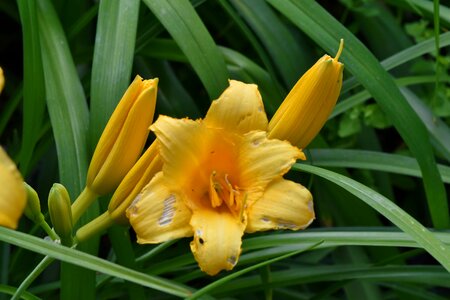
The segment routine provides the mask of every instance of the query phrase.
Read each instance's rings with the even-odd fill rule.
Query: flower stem
[[[106,211],[106,212],[96,218],[77,230],[76,235],[76,241],[77,243],[82,242],[92,237],[101,233],[114,224],[114,220],[111,217],[108,211]]]
[[[52,240],[59,240],[59,239],[58,235],[54,232],[47,222],[43,219],[42,219],[39,224],[41,227],[47,234]]]
[[[98,195],[91,190],[87,187],[85,187],[85,188],[82,192],[74,202],[71,207],[72,211],[72,217],[73,225],[75,225],[81,216],[88,208],[93,202],[95,200],[98,198]]]

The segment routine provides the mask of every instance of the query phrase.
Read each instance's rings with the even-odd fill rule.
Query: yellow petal
[[[289,93],[271,120],[268,126],[269,138],[273,138],[283,140],[288,140],[294,145],[300,148],[305,148],[317,134],[326,122],[336,103],[342,86],[343,64],[337,61],[343,46],[343,42],[341,40],[341,46],[336,58],[332,58],[328,55],[325,55],[314,64],[299,80]]]
[[[222,128],[235,133],[242,134],[254,130],[266,130],[268,122],[261,96],[255,84],[246,84],[242,82],[234,80],[229,80],[230,85],[217,100],[213,101],[204,120],[207,125],[211,127]]]
[[[244,189],[248,193],[247,204],[250,205],[255,201],[261,197],[268,184],[273,180],[281,176],[287,172],[295,162],[297,158],[303,157],[303,152],[286,141],[273,140],[267,139],[265,132],[250,132],[244,136],[244,141],[240,148],[239,167],[241,171],[240,183],[239,187]]]
[[[183,237],[188,237],[193,235],[192,229],[189,223],[191,216],[191,212],[184,204],[180,196],[167,184],[161,171],[155,176],[147,187],[136,198],[126,212],[131,224],[137,235],[138,243],[160,243],[166,241]]]
[[[175,184],[179,187],[190,178],[185,174],[191,174],[194,170],[202,167],[202,159],[206,152],[205,144],[211,143],[207,137],[208,133],[204,126],[199,121],[195,121],[188,119],[176,119],[165,116],[160,116],[156,122],[150,127],[155,133],[158,139],[160,146],[160,154],[164,163],[163,170],[168,180]],[[207,180],[209,181],[209,174]]]
[[[22,214],[26,204],[26,192],[21,175],[20,174],[12,160],[8,156],[4,150],[0,146],[0,181],[2,185],[0,189],[0,226],[5,226],[13,229],[17,228],[18,221]]]
[[[231,270],[236,264],[239,258],[241,251],[241,240],[246,224],[241,222],[230,213],[224,210],[221,211],[217,210],[205,209],[194,211],[190,223],[194,232],[194,239],[190,244],[192,252],[202,271],[210,275],[214,275],[223,270]]]
[[[315,218],[311,193],[304,187],[297,183],[280,178],[271,182],[264,193],[263,197],[250,206],[248,210],[248,224],[246,230],[249,233],[257,231],[262,231],[274,229],[286,229],[297,230],[306,228]]]

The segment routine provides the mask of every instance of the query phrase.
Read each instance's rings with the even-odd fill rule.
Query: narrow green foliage
[[[122,1],[107,0],[100,2],[98,17],[92,68],[91,87],[90,121],[91,143],[91,148],[94,148],[109,118],[130,82],[131,71],[133,63],[139,8],[139,0]]]
[[[443,243],[422,225],[394,203],[380,194],[352,179],[336,173],[323,169],[309,165],[295,165],[294,169],[308,172],[324,178],[340,186],[356,196],[376,210],[402,230],[407,233],[420,245],[425,249],[450,272],[450,248]]]
[[[42,126],[45,109],[45,94],[44,77],[39,37],[38,24],[36,10],[36,2],[19,0],[18,5],[20,11],[23,33],[23,53],[24,75],[23,98],[23,119],[22,144],[20,158],[20,169],[23,174],[27,174],[29,170],[29,165],[31,161],[35,146],[39,139]]]
[[[437,169],[431,146],[423,141],[428,141],[428,135],[424,126],[402,95],[392,79],[366,47],[348,30],[329,14],[318,4],[311,0],[307,0],[299,2],[290,1],[268,0],[272,5],[279,10],[295,24],[326,50],[331,53],[336,52],[338,38],[344,38],[346,45],[346,49],[341,58],[346,67],[361,83],[371,94],[387,115],[416,157],[422,170],[425,189],[427,194],[428,206],[435,228],[447,228],[449,224],[449,214],[446,193]]]
[[[144,0],[145,4],[150,8],[155,15],[171,35],[185,54],[194,69],[206,88],[211,99],[216,99],[227,86],[227,82],[228,76],[224,60],[213,40],[201,20],[188,0],[180,0],[156,1]]]

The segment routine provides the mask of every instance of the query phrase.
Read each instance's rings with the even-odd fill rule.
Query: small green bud
[[[27,195],[27,204],[25,208],[24,214],[32,221],[37,224],[40,224],[44,219],[44,217],[41,211],[40,202],[39,198],[36,191],[29,185],[25,182],[23,182]]]
[[[71,204],[69,195],[65,187],[61,184],[55,183],[51,189],[49,194],[48,203],[49,212],[52,223],[55,231],[61,239],[61,244],[68,246],[71,246],[73,242],[72,231],[73,227],[72,218]]]

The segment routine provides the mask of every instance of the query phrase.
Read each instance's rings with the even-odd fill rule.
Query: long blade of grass
[[[333,110],[332,114],[328,117],[331,119],[357,105],[363,103],[371,98],[370,93],[366,90],[357,93],[345,99],[340,100]],[[431,83],[436,81],[436,77],[432,75],[425,75],[421,76],[415,76],[405,77],[399,78],[395,80],[398,86],[406,86],[427,83]],[[449,77],[441,77],[440,81],[448,83],[450,79]],[[409,99],[405,96],[407,100]],[[412,102],[408,101],[410,104]]]
[[[337,149],[309,149],[311,163],[314,165],[324,167],[334,167],[355,168],[380,171],[417,177],[421,177],[420,167],[414,158],[402,155],[385,153],[381,152],[361,150]],[[450,183],[450,167],[442,165],[437,165],[442,178],[445,183]]]
[[[76,196],[84,186],[87,167],[86,137],[88,124],[88,110],[84,93],[63,32],[56,13],[48,0],[38,1],[38,11],[39,31],[45,76],[45,85],[47,97],[47,105],[54,134],[58,155],[60,179],[62,183],[69,191],[72,198]]]
[[[52,257],[59,260],[98,272],[119,278],[144,286],[164,292],[170,295],[182,297],[186,297],[190,295],[192,291],[186,287],[169,280],[145,274],[119,265],[86,253],[73,249],[29,235],[2,227],[0,227],[0,240],[29,250],[38,253]]]
[[[435,41],[433,37],[429,39],[407,48],[381,61],[381,65],[388,71],[407,62],[419,57],[423,55],[435,51]],[[342,89],[342,93],[345,93],[354,87],[358,86],[358,81],[354,76],[344,81]],[[450,31],[439,35],[440,43],[439,47],[442,48],[450,45]]]
[[[342,56],[342,60],[348,69],[363,85],[372,95],[392,122],[418,160],[423,176],[423,180],[427,198],[429,211],[435,228],[447,228],[449,224],[449,213],[446,192],[438,171],[436,165],[431,145],[424,141],[428,141],[428,136],[426,128],[402,95],[392,78],[363,44],[348,30],[320,6],[317,2],[311,0],[299,1],[292,1],[268,0],[269,2],[329,53],[336,51],[338,38],[343,38],[347,46]]]
[[[303,72],[308,69],[310,62],[306,60],[299,45],[295,40],[293,35],[274,12],[270,6],[265,1],[253,0],[232,0],[231,2],[238,11],[242,18],[247,21],[269,54],[284,82],[285,86],[289,87],[293,86]]]
[[[34,148],[40,136],[39,132],[41,130],[45,109],[45,94],[44,77],[40,45],[35,1],[30,1],[18,0],[18,5],[21,19],[23,40],[23,55],[24,75],[23,98],[23,121],[22,142],[20,154],[20,169],[22,174],[27,175],[34,150]]]
[[[292,168],[299,171],[304,171],[324,178],[338,185],[357,197],[373,208],[402,230],[408,234],[431,255],[450,272],[450,248],[443,243],[422,225],[394,203],[380,194],[360,183],[352,179],[337,173],[310,165],[301,164],[297,164]]]
[[[145,3],[155,15],[171,35],[185,54],[208,92],[210,99],[216,99],[227,86],[228,72],[223,58],[212,38],[198,15],[195,11],[191,3],[187,0],[178,0],[158,1],[144,0]]]
[[[52,5],[51,1],[47,0],[37,1],[39,33],[43,60],[47,105],[56,145],[60,180],[63,185],[68,189],[71,199],[75,199],[84,186],[87,169],[88,155],[87,151],[88,117],[88,110],[83,89],[67,43],[66,38],[57,15]],[[95,276],[93,272],[66,264],[61,264],[61,299],[90,299],[94,297],[95,285]],[[93,253],[97,252],[97,240],[92,240],[80,246],[80,249]],[[82,223],[98,214],[98,205],[96,202],[81,219]]]
[[[0,284],[0,293],[8,295],[12,295],[16,292],[17,288],[5,285]],[[22,295],[22,299],[27,300],[41,300],[41,298],[37,297],[34,295],[28,292],[24,292]]]
[[[421,247],[410,235],[400,231],[396,228],[390,227],[335,227],[337,228],[315,229],[310,229],[306,231],[284,233],[274,233],[263,236],[247,238],[243,242],[243,248],[246,253],[252,253],[251,250],[263,249],[271,247],[279,247],[282,249],[287,246],[294,246],[304,243],[314,243],[320,241],[324,242],[316,247],[317,249],[341,246],[373,246],[396,247]],[[444,232],[435,232],[434,235],[446,245],[450,245],[450,233]],[[280,252],[274,254],[280,255]]]
[[[402,282],[412,284],[428,285],[432,287],[440,286],[446,288],[450,287],[449,281],[450,277],[449,273],[440,267],[420,266],[384,266],[380,267],[355,265],[355,266],[340,265],[326,266],[317,266],[301,265],[296,268],[292,268],[272,273],[272,281],[269,286],[275,288],[283,286],[296,286],[300,284],[315,283],[329,283],[346,280],[351,280],[377,282]],[[257,290],[261,290],[261,281],[258,275],[251,276],[240,278],[223,286],[214,296],[221,297],[227,294],[236,295],[242,293],[248,293]]]
[[[129,84],[135,48],[136,34],[140,1],[138,0],[120,1],[112,0],[100,1],[98,17],[92,68],[91,89],[90,120],[91,148],[94,148],[109,118],[124,92]]]
[[[434,5],[435,5],[432,1],[426,0],[386,0],[390,4],[396,6],[412,9],[417,12],[423,16],[429,17],[430,19],[434,18]],[[448,6],[440,5],[439,8],[439,13],[438,15],[441,20],[442,24],[446,26],[450,26],[450,9]]]
[[[197,299],[202,296],[221,287],[226,283],[231,281],[231,280],[251,271],[255,270],[264,266],[269,265],[276,262],[301,253],[315,248],[320,242],[314,244],[307,246],[302,247],[295,251],[263,262],[253,265],[242,270],[237,271],[220,279],[219,279],[197,291],[190,297],[187,299]]]
[[[446,123],[439,118],[434,115],[430,108],[409,89],[405,88],[401,88],[401,91],[411,106],[415,111],[427,128],[430,133],[432,143],[439,152],[450,162],[450,129]]]
[[[222,47],[218,47],[225,59],[228,69],[235,69],[237,74],[247,73],[249,81],[232,75],[232,78],[250,83],[256,83],[262,95],[266,111],[275,112],[281,102],[283,95],[279,91],[276,85],[269,75],[269,73],[245,56],[240,53],[229,48]],[[148,56],[154,58],[174,61],[186,63],[188,60],[176,43],[172,40],[155,38],[149,45],[142,48],[139,53],[144,56]],[[187,105],[181,104],[185,107]],[[160,84],[163,85],[162,81]]]

